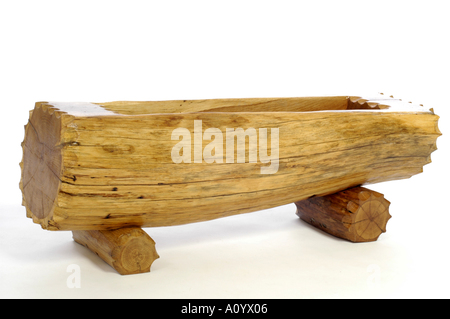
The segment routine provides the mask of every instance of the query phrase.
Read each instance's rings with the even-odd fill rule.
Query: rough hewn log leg
[[[365,242],[376,241],[382,232],[386,232],[386,225],[391,216],[389,213],[389,208],[390,202],[386,200],[382,194],[363,187],[355,187],[337,193],[321,197],[314,197],[301,201],[295,203],[297,207],[297,215],[304,221],[332,235],[354,242]]]
[[[113,230],[83,230],[73,231],[73,239],[78,243],[90,249],[122,275],[142,273],[149,272],[152,264],[159,256],[156,251],[155,247],[155,243],[149,235],[139,227],[130,227]]]

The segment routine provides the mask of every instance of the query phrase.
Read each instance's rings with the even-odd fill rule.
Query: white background
[[[10,1],[0,0],[1,183],[0,191],[0,298],[340,298],[448,298],[450,281],[448,252],[450,219],[448,204],[449,117],[450,29],[448,1],[70,1]],[[391,219],[385,232],[376,243],[353,244],[319,232],[296,218],[293,204],[269,210],[202,223],[164,228],[145,229],[155,241],[161,258],[155,261],[150,273],[122,277],[91,252],[73,242],[71,232],[47,232],[25,217],[19,186],[23,127],[35,102],[44,100],[99,102],[119,100],[147,100],[363,94],[368,91],[384,93],[433,108],[440,117],[439,127],[443,134],[437,141],[438,148],[423,173],[406,180],[378,184],[370,187],[384,194],[391,203]],[[67,287],[68,266],[78,264],[81,272],[81,288]]]

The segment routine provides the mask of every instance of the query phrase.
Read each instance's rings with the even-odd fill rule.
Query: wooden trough
[[[438,116],[431,110],[381,95],[374,99],[351,96],[163,101],[153,102],[66,103],[38,102],[30,113],[23,144],[22,174],[20,184],[27,216],[47,230],[71,230],[75,241],[93,250],[121,274],[148,272],[153,261],[158,258],[153,240],[139,227],[169,226],[203,221],[295,203],[301,219],[331,234],[354,242],[373,241],[383,232],[390,217],[388,201],[380,194],[359,186],[384,181],[408,178],[421,172],[424,165],[431,162],[430,155],[436,148],[436,140],[440,133],[437,126]]]

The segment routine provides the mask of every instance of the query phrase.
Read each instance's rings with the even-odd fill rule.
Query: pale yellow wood
[[[276,112],[281,111],[285,112],[316,111],[325,109],[330,110],[345,110],[347,107],[347,98],[344,96],[332,96],[328,97],[310,97],[278,98],[256,98],[234,99],[191,100],[159,101],[124,101],[101,103],[101,105],[107,109],[121,114],[136,115],[142,114],[169,113],[204,112]]]
[[[280,99],[242,99],[147,102],[117,102],[90,104],[67,104],[44,102],[36,103],[25,132],[21,187],[28,216],[48,230],[76,230],[113,229],[130,226],[168,226],[209,220],[241,213],[246,213],[299,201],[314,195],[328,195],[353,186],[406,178],[421,172],[424,165],[430,162],[430,155],[436,148],[436,139],[440,134],[437,125],[438,117],[432,111],[393,99],[384,98],[380,100],[356,97],[339,96]],[[201,120],[203,133],[208,128],[216,128],[225,134],[227,128],[279,128],[279,167],[275,174],[261,174],[261,168],[270,165],[261,162],[259,156],[256,163],[249,163],[249,151],[247,146],[245,163],[193,163],[174,163],[170,151],[180,141],[171,139],[172,130],[182,127],[193,133],[195,120]],[[210,141],[203,140],[202,150]],[[196,156],[192,146],[192,160]],[[268,153],[272,152],[268,140]],[[34,174],[39,168],[43,172]]]

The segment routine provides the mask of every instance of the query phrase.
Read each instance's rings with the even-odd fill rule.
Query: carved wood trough
[[[330,234],[356,242],[376,240],[385,227],[389,217],[388,202],[380,194],[359,186],[367,184],[407,178],[421,172],[424,165],[430,162],[430,155],[436,148],[436,140],[440,133],[437,125],[438,117],[432,110],[381,95],[374,99],[350,96],[160,101],[154,102],[64,103],[37,102],[25,129],[20,187],[27,216],[47,230],[71,230],[75,241],[88,247],[122,274],[148,272],[153,261],[158,258],[153,241],[140,227],[170,226],[210,220],[228,216],[256,211],[296,202],[300,218]]]

